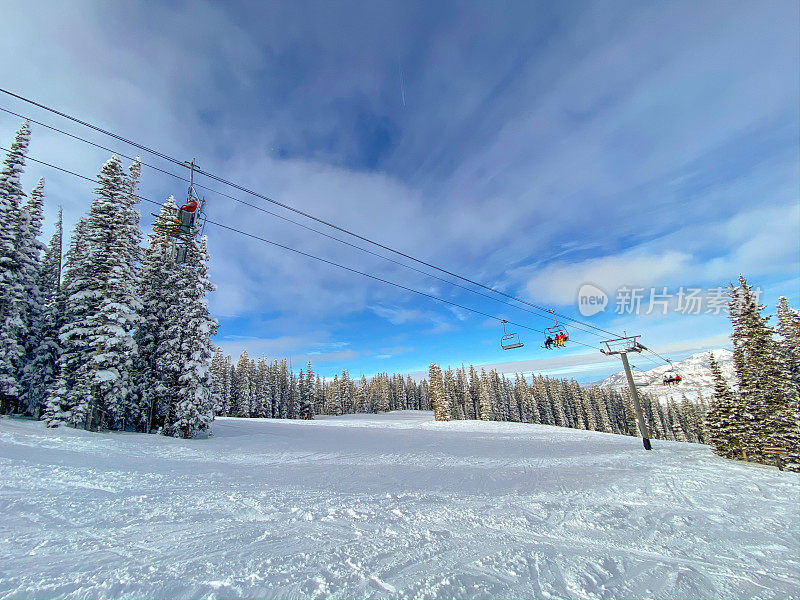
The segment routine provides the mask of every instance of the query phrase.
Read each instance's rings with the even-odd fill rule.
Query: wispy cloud
[[[108,3],[88,1],[75,6],[55,3],[6,3],[0,26],[0,45],[12,59],[0,62],[0,79],[9,87],[185,159],[196,155],[201,167],[455,272],[568,311],[583,279],[611,288],[632,278],[662,286],[685,281],[724,282],[743,271],[770,283],[791,281],[797,272],[798,7],[796,3],[666,3],[588,2],[572,6],[560,4],[318,3],[305,12],[288,3]],[[223,323],[220,336],[248,334],[253,354],[293,353],[351,361],[368,371],[375,356],[400,354],[385,350],[389,336],[403,334],[416,349],[401,357],[425,365],[433,355],[475,355],[477,360],[501,360],[496,344],[483,344],[488,332],[472,314],[208,225],[212,277],[218,285],[210,304]],[[211,218],[310,253],[498,315],[542,327],[542,318],[501,306],[206,191]],[[35,129],[31,153],[91,176],[108,154],[39,129]],[[92,185],[30,166],[25,175],[26,188],[48,175],[48,217],[63,203],[68,226],[89,206]],[[690,325],[667,319],[665,329],[651,328],[658,342],[722,334],[725,321],[704,321],[700,335]],[[184,193],[184,184],[145,169],[141,192],[157,200]],[[0,137],[8,141],[19,123],[0,114]],[[607,315],[598,323],[633,329],[645,325]],[[242,340],[224,340],[233,353],[245,347]],[[350,346],[324,348],[329,339],[350,342]],[[405,104],[399,86],[398,62],[402,64]],[[281,213],[275,206],[252,197],[246,199]],[[3,106],[31,111],[4,97]]]

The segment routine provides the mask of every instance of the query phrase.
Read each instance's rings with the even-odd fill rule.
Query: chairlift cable
[[[413,271],[488,299],[537,316],[544,316],[526,308],[490,295],[422,270],[392,258],[385,256],[302,223],[226,193],[200,184],[194,184],[193,187],[203,189],[298,226],[340,243]],[[26,120],[79,141],[130,160],[138,160],[141,165],[184,182],[189,182],[189,179],[143,161],[139,158],[130,156],[123,153],[52,126],[25,115],[0,107],[1,111]],[[601,338],[605,336],[585,327],[583,323],[577,321],[572,325],[578,330]],[[552,313],[551,309],[546,309],[547,313]]]
[[[307,257],[392,286],[486,317],[532,331],[543,333],[542,330],[507,320],[497,316],[403,285],[329,260],[236,228],[210,220],[204,222],[219,227]],[[70,170],[27,155],[25,159],[74,176],[90,182],[100,184],[98,180],[75,172]],[[161,207],[164,204],[139,195],[133,195],[140,200]],[[573,339],[575,343],[597,351],[596,347]],[[0,151],[9,152],[9,149],[0,146]]]
[[[508,298],[542,311],[551,312],[551,310],[471,279],[412,256],[383,244],[300,210],[280,202],[260,193],[198,168],[199,173],[209,178],[269,202],[310,219],[384,249],[413,261]],[[17,94],[0,87],[0,92],[94,130],[180,166],[183,166],[183,162],[166,154],[65,113],[43,104]],[[618,334],[559,313],[562,318],[574,323],[579,323],[597,331],[616,336],[620,335]]]

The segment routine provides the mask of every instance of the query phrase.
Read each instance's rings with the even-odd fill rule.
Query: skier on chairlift
[[[551,349],[552,346],[554,342],[553,338],[549,335],[548,335],[545,341],[544,345],[546,349]]]
[[[195,220],[195,212],[198,206],[198,202],[194,197],[190,197],[185,205],[181,206],[174,221],[178,227],[174,232],[176,234],[181,234],[188,235],[190,232]]]
[[[195,212],[198,206],[197,201],[193,197],[183,206],[182,206],[180,210],[191,213]]]

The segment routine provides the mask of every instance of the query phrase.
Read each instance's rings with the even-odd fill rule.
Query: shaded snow
[[[40,422],[0,419],[0,598],[238,598],[242,597],[363,598],[502,598],[788,598],[799,593],[798,476],[768,467],[731,462],[715,457],[706,446],[654,440],[654,451],[646,454],[637,438],[535,425],[466,421],[436,423],[429,412],[397,412],[380,415],[354,415],[306,421],[218,419],[212,439],[184,440],[136,434],[94,434],[68,429],[46,430]]]

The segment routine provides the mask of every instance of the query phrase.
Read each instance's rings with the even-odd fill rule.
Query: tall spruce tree
[[[22,188],[21,178],[30,141],[30,124],[26,121],[19,129],[9,152],[4,159],[3,167],[0,171],[0,319],[5,320],[10,302],[10,295],[16,282],[16,257],[15,236],[20,206],[25,195]]]
[[[16,410],[21,389],[19,378],[25,354],[24,341],[26,337],[24,315],[27,302],[21,271],[23,267],[18,250],[21,203],[25,196],[22,188],[21,177],[30,140],[30,128],[27,120],[18,131],[0,172],[0,395],[4,401],[0,405],[7,410]]]
[[[430,401],[433,408],[434,419],[438,421],[447,421],[451,420],[451,412],[450,401],[445,390],[442,373],[440,367],[435,363],[431,363],[429,367],[429,391]]]
[[[149,242],[142,259],[139,292],[141,307],[139,311],[139,324],[134,335],[137,349],[136,364],[137,404],[138,412],[130,418],[141,430],[146,432],[163,427],[170,402],[170,391],[174,386],[178,374],[173,364],[180,361],[178,340],[174,339],[178,329],[172,328],[167,313],[168,307],[180,303],[180,292],[177,270],[173,268],[171,248],[172,240],[165,229],[158,227],[148,236]],[[158,222],[164,222],[172,218],[177,208],[173,197],[169,197],[161,209]]]
[[[709,409],[706,413],[704,423],[706,438],[716,454],[733,459],[740,453],[741,443],[741,429],[738,402],[722,376],[720,367],[713,354],[709,352],[709,360],[714,386],[714,391]]]
[[[135,398],[134,363],[137,348],[132,333],[138,322],[138,313],[141,308],[138,286],[138,265],[141,254],[139,244],[142,235],[139,226],[139,213],[134,209],[138,199],[135,193],[141,168],[137,161],[132,165],[129,176],[125,174],[119,157],[115,155],[105,164],[99,177],[99,185],[87,219],[87,238],[91,273],[86,300],[90,308],[86,323],[88,343],[93,352],[91,363],[92,379],[90,383],[90,420],[99,418],[98,409],[113,429],[125,429],[137,423],[137,408],[133,404]]]
[[[732,340],[739,357],[736,363],[742,409],[741,417],[743,421],[742,444],[750,459],[764,460],[764,447],[768,445],[768,422],[787,406],[788,400],[782,371],[772,330],[768,324],[769,317],[764,317],[761,313],[765,307],[757,302],[757,297],[743,275],[739,277],[739,286],[731,285],[729,291],[730,298],[729,310],[733,328]]]
[[[797,311],[790,307],[786,298],[782,297],[778,300],[777,311],[778,322],[777,331],[779,338],[776,345],[777,359],[782,371],[785,405],[777,410],[769,419],[770,444],[782,448],[785,453],[785,461],[789,470],[800,472],[800,318]]]
[[[180,360],[176,385],[171,391],[172,408],[168,410],[164,432],[170,435],[191,438],[207,431],[214,416],[212,407],[210,366],[214,348],[211,338],[217,331],[217,321],[209,314],[207,294],[215,288],[208,278],[208,255],[206,237],[197,242],[193,236],[187,246],[186,262],[175,266],[178,275],[177,286],[181,293],[181,302],[167,308],[167,316],[178,340]],[[253,364],[249,369],[252,377]]]
[[[14,233],[13,277],[14,282],[7,291],[9,303],[4,322],[0,330],[0,342],[3,348],[0,366],[0,379],[7,382],[8,394],[18,398],[24,394],[22,383],[25,367],[31,359],[36,346],[34,323],[42,306],[42,295],[38,285],[41,266],[40,257],[41,251],[44,247],[39,239],[41,233],[44,201],[44,182],[42,178],[23,206],[19,208]],[[25,410],[24,406],[16,405],[15,410]]]
[[[60,348],[57,371],[57,378],[48,395],[44,415],[44,419],[49,427],[65,424],[75,427],[83,427],[86,422],[88,404],[87,399],[90,393],[90,357],[86,323],[90,307],[85,298],[90,294],[89,286],[90,264],[88,256],[87,219],[82,217],[77,224],[65,256],[64,274],[59,296],[59,305],[61,309],[61,322],[58,332],[58,341]]]
[[[38,275],[38,288],[40,295],[40,302],[32,314],[31,343],[32,351],[23,373],[23,404],[27,413],[37,418],[51,390],[57,375],[57,369],[60,347],[58,336],[63,305],[60,289],[62,258],[63,212],[59,210],[55,230],[47,247]]]

